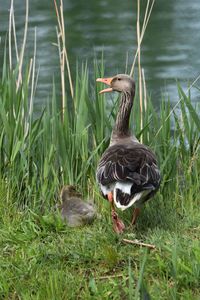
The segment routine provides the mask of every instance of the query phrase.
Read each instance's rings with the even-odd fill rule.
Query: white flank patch
[[[108,195],[109,192],[114,192],[115,189],[120,189],[122,192],[130,195],[131,191],[132,183],[120,182],[116,182],[116,183],[109,186],[101,185],[100,186],[101,190],[104,195]]]
[[[134,204],[134,203],[139,202],[140,204],[140,201],[139,200],[146,196],[149,192],[150,193],[151,190],[142,191],[142,192],[135,194],[135,195],[131,200],[128,205],[124,206],[126,205],[121,205],[120,203],[116,201],[116,190],[114,190],[114,200],[115,204],[117,207],[118,208],[122,210],[122,211],[128,208]]]
[[[117,189],[121,190],[122,192],[130,195],[131,193],[131,188],[133,183],[121,182],[116,182],[116,183],[109,186],[100,185],[101,190],[105,197],[109,192],[113,192],[114,204],[115,202],[116,207],[122,210],[122,211],[128,208],[134,204],[134,203],[139,202],[136,204],[139,204],[144,197],[149,193],[152,191],[150,190],[145,190],[139,193],[135,194],[133,198],[131,200],[128,205],[122,205],[118,202],[116,201],[116,197]]]
[[[131,188],[133,184],[134,183],[128,182],[129,183],[125,182],[117,182],[115,185],[115,189],[118,189],[122,191],[122,192],[130,195],[131,193]]]
[[[108,195],[108,193],[113,191],[115,185],[106,186],[102,185],[100,185],[101,190],[104,195],[104,196]]]

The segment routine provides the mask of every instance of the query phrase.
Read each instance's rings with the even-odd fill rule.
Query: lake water
[[[159,103],[162,93],[169,95],[172,103],[178,102],[176,83],[178,79],[185,89],[200,73],[200,0],[191,1],[185,0],[156,0],[152,15],[142,45],[142,51],[141,62],[144,69],[148,91],[152,96],[154,103]],[[100,59],[103,51],[105,62],[105,75],[109,76],[125,72],[126,61],[128,56],[128,68],[129,72],[136,48],[136,21],[137,1],[101,0],[97,1],[91,0],[64,0],[64,14],[66,26],[67,45],[72,71],[75,72],[76,61],[87,61],[92,71],[93,57]],[[53,43],[57,42],[56,33],[56,19],[53,0],[30,0],[28,41],[26,51],[27,55],[31,56],[33,52],[34,28],[37,27],[37,65],[40,69],[38,85],[37,102],[42,104],[51,94],[52,79],[54,75],[59,89],[59,63],[57,50]],[[8,30],[9,9],[10,1],[0,0],[0,34],[1,38],[0,59],[3,59],[4,38]],[[22,43],[25,13],[25,0],[14,0],[18,43]],[[199,100],[199,91],[193,87],[192,94],[195,102]]]

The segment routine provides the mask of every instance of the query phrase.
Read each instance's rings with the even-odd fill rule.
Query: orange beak
[[[111,78],[97,78],[96,80],[97,82],[101,82],[106,84],[110,86],[111,84],[112,79],[113,81],[113,77],[109,77]],[[113,90],[111,87],[109,88],[107,88],[100,91],[99,94],[101,94],[107,92],[112,92]]]

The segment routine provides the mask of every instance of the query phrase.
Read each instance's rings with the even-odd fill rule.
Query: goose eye
[[[118,81],[122,80],[120,79],[122,78],[117,78]]]

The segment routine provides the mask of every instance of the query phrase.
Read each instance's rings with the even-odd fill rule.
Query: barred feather
[[[106,197],[109,191],[115,192],[115,203],[117,207],[124,209],[132,205],[137,202],[138,205],[149,199],[155,192],[158,188],[160,183],[160,174],[155,156],[151,150],[146,146],[137,142],[130,142],[132,143],[118,144],[109,147],[104,153],[99,163],[96,174],[98,183],[99,183],[104,196]]]

